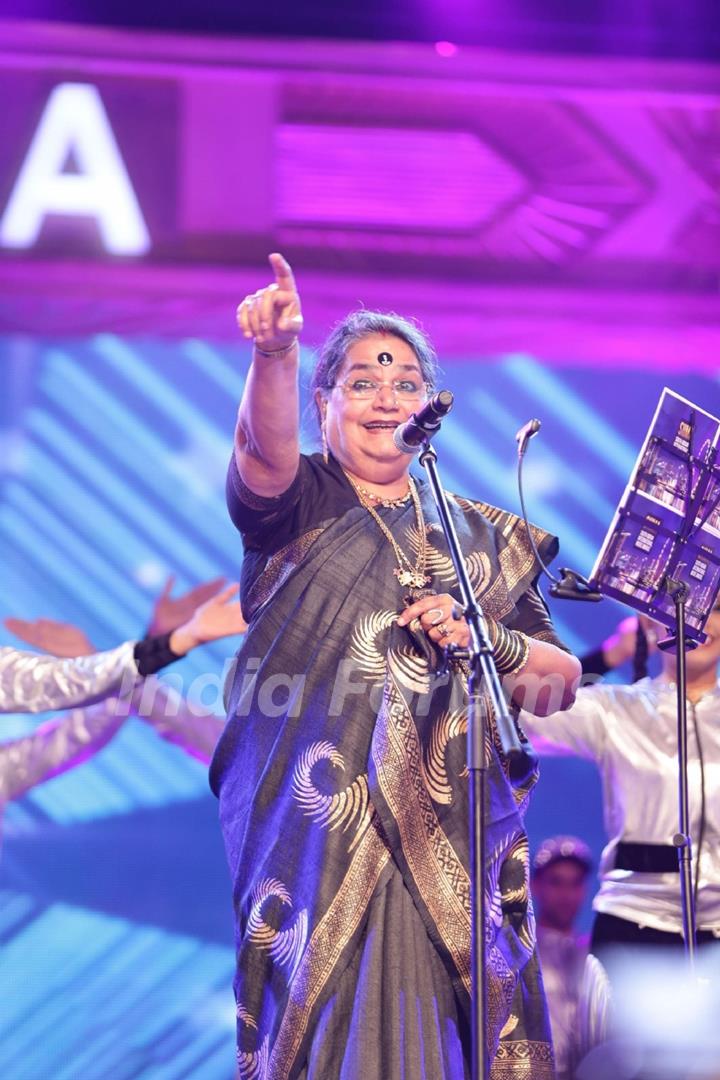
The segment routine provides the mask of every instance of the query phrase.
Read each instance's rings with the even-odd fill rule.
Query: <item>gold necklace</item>
[[[413,478],[409,476],[409,493],[414,505],[419,536],[419,547],[417,559],[414,566],[399,546],[390,530],[372,505],[368,502],[363,490],[349,475],[345,473],[356,493],[360,502],[371,515],[394,550],[398,563],[393,572],[401,586],[421,589],[432,580],[425,574],[425,565],[427,549],[427,538],[425,522],[418,494]],[[408,500],[406,495],[401,502]]]
[[[386,499],[376,493],[371,491],[355,481],[352,481],[355,491],[366,499],[374,501],[377,504],[386,508],[396,508],[406,504],[412,496],[412,493],[409,486],[407,493],[403,496],[392,499]]]

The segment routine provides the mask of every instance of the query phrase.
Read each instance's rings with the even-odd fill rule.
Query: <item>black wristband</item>
[[[169,644],[172,631],[164,634],[149,636],[137,642],[134,648],[134,656],[139,674],[144,677],[154,673],[180,658],[177,654],[172,651]]]
[[[603,648],[600,647],[583,655],[580,659],[581,666],[583,674],[593,674],[599,676],[603,676],[611,670],[605,659]]]

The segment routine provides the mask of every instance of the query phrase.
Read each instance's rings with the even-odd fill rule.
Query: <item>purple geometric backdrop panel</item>
[[[248,263],[278,245],[308,266],[555,284],[567,281],[646,288],[651,285],[715,292],[720,259],[720,75],[715,68],[654,63],[527,58],[466,49],[444,58],[430,46],[202,41],[79,30],[72,33],[5,24],[0,62],[0,92],[14,105],[0,151],[0,201],[6,207],[52,89],[69,83],[96,87],[151,236],[144,261]],[[98,235],[78,213],[61,228],[52,214],[34,244],[20,248],[0,230],[3,255],[103,256]],[[70,145],[65,172],[74,167]]]

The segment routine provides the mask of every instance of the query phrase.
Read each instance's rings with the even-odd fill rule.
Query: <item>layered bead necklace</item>
[[[432,580],[425,574],[425,566],[427,551],[427,539],[425,522],[416,486],[412,477],[408,477],[409,492],[396,500],[385,500],[357,483],[348,473],[343,470],[348,480],[355,491],[361,504],[369,513],[393,548],[398,564],[393,573],[402,587],[421,589]],[[393,535],[371,503],[370,499],[375,499],[383,507],[398,507],[407,503],[408,499],[412,499],[415,510],[419,538],[418,555],[414,565],[400,547]]]

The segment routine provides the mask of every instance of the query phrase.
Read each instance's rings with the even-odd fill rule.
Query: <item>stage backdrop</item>
[[[233,328],[236,301],[267,280],[266,251],[284,249],[295,264],[307,312],[303,375],[328,325],[360,302],[418,316],[435,339],[456,405],[437,443],[447,488],[516,510],[514,432],[533,415],[544,423],[525,460],[529,515],[561,538],[563,564],[589,571],[664,384],[718,413],[718,79],[711,69],[516,58],[427,48],[188,41],[4,27],[0,73],[11,129],[0,148],[0,531],[3,560],[0,613],[77,621],[101,648],[143,633],[154,597],[171,571],[178,591],[216,574],[237,578],[242,552],[224,511],[224,475],[249,352]],[[228,1080],[233,1074],[232,946],[229,887],[205,768],[131,719],[105,751],[78,769],[39,787],[5,810],[0,896],[0,1073],[15,1080]],[[531,842],[556,831],[575,831],[600,851],[599,784],[589,765],[547,761],[530,817]],[[555,603],[552,614],[564,639],[578,652],[600,640],[625,612],[607,601],[598,607]],[[187,690],[209,669],[220,675],[229,647],[214,646],[177,666]],[[5,717],[3,738],[33,730],[36,718]],[[315,448],[310,412],[305,416],[305,447]]]

